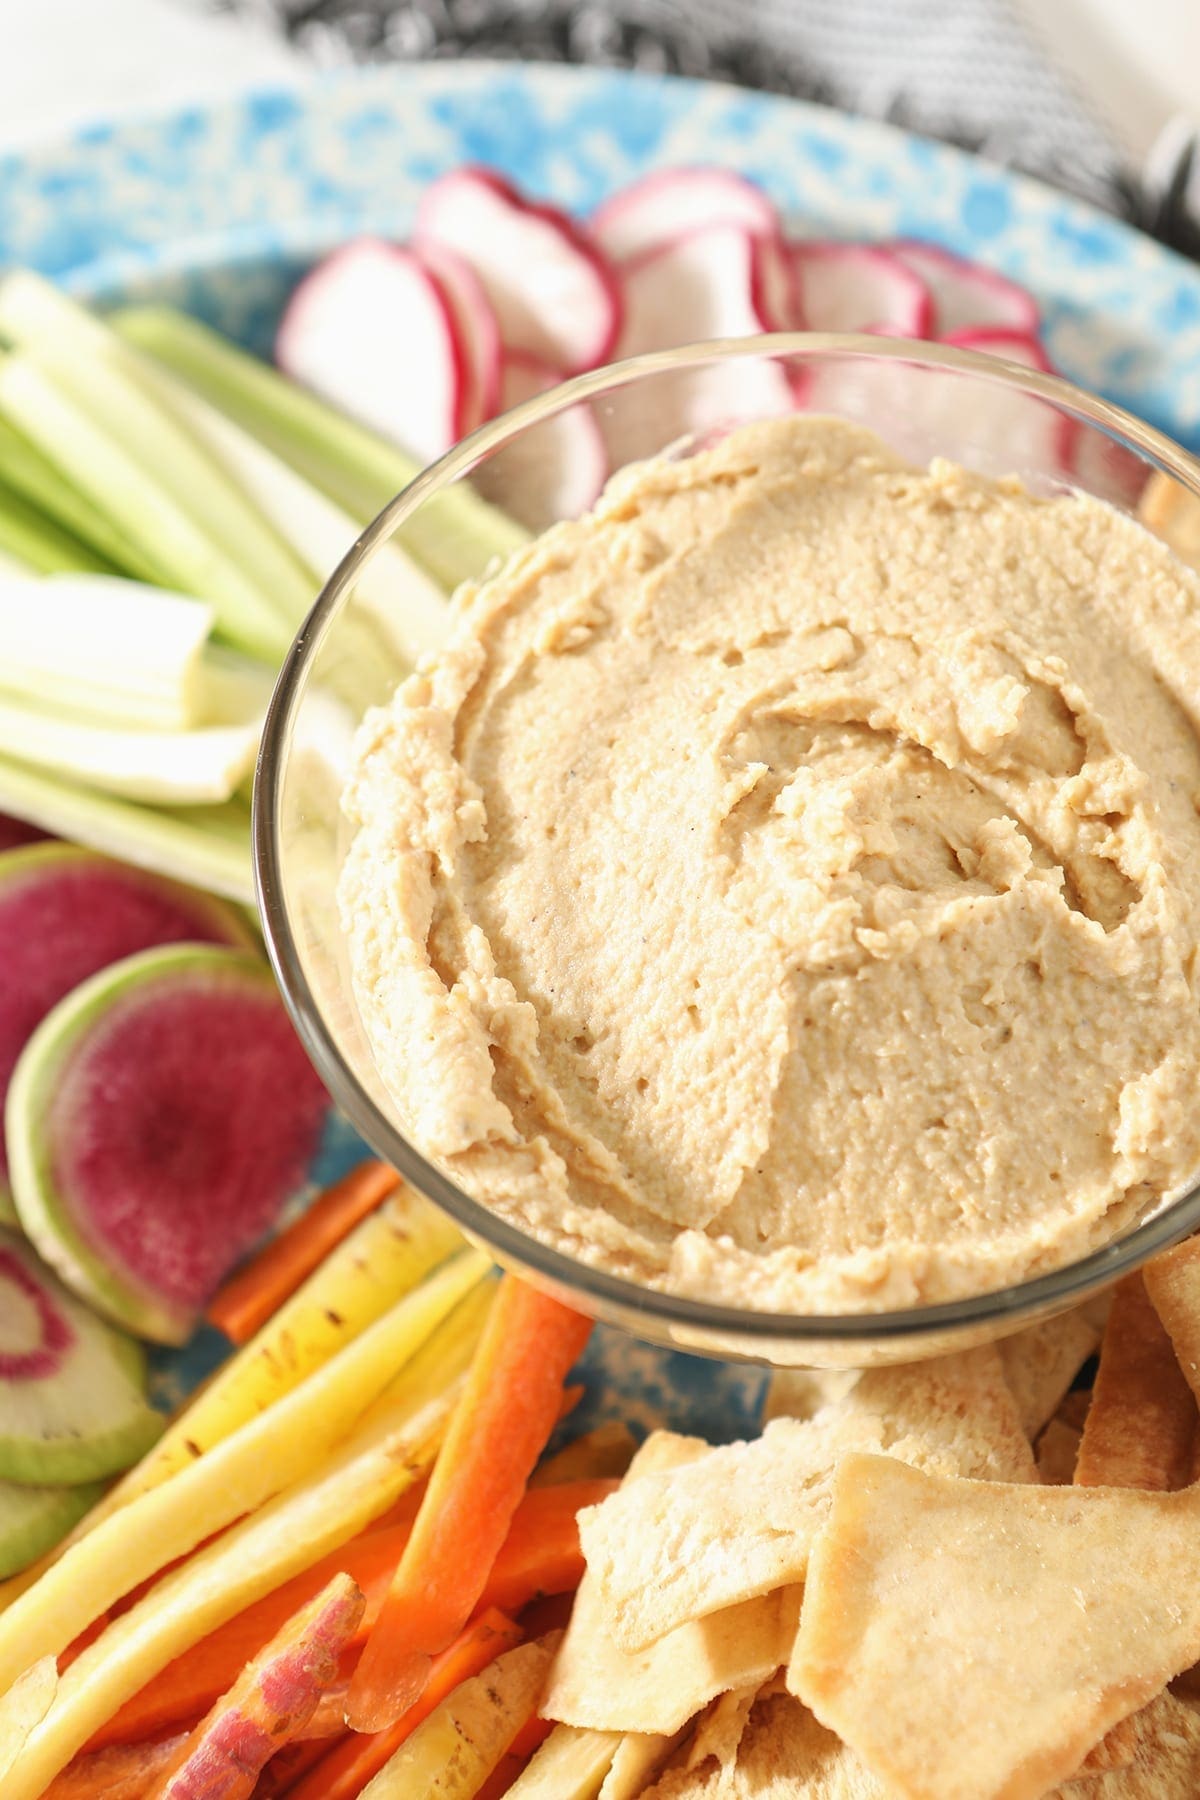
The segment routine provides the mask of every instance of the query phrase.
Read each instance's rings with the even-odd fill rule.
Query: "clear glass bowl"
[[[255,793],[255,840],[260,902],[269,952],[298,1029],[338,1105],[372,1146],[501,1262],[589,1313],[652,1341],[687,1351],[787,1365],[853,1366],[932,1355],[992,1339],[1084,1299],[1200,1225],[1200,1188],[1193,1189],[1098,1253],[1016,1286],[966,1299],[895,1312],[805,1317],[732,1308],[655,1291],[576,1262],[510,1225],[453,1182],[408,1141],[384,1088],[354,1002],[336,910],[336,886],[347,833],[339,802],[352,730],[367,705],[386,699],[409,670],[386,628],[375,584],[362,578],[389,539],[418,528],[426,554],[461,562],[466,548],[444,503],[448,490],[470,482],[526,500],[560,456],[564,415],[590,433],[599,418],[620,460],[662,452],[685,456],[725,425],[778,409],[782,388],[805,404],[868,425],[915,463],[940,455],[988,475],[1017,474],[1038,494],[1079,487],[1128,508],[1142,479],[1170,480],[1200,498],[1200,464],[1160,434],[1109,404],[1042,373],[968,351],[889,338],[799,335],[694,346],[646,357],[578,378],[491,422],[423,473],[367,529],[325,587],[284,665],[265,728]],[[1074,474],[1063,475],[1064,433],[1074,436]]]

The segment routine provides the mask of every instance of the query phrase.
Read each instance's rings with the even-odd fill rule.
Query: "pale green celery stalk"
[[[104,563],[133,577],[156,583],[163,573],[146,554],[70,484],[47,458],[22,434],[0,418],[0,481],[87,547]]]
[[[419,473],[422,465],[394,445],[187,316],[164,307],[130,307],[113,314],[110,321],[121,336],[175,372],[186,383],[267,445],[362,523],[368,522]],[[411,557],[448,590],[481,574],[494,557],[505,557],[529,539],[523,529],[460,482],[453,489],[427,502],[398,532],[399,541]]]
[[[224,545],[213,540],[156,477],[127,451],[125,424],[119,417],[98,424],[45,370],[27,356],[14,352],[0,355],[0,410],[21,428],[72,482],[122,529],[144,545],[150,544],[169,584],[211,603],[223,636],[250,653],[278,663],[289,646],[291,634],[279,613],[269,604]]]
[[[81,784],[135,801],[182,806],[230,800],[255,763],[262,723],[261,715],[241,723],[175,731],[125,729],[102,723],[84,723],[69,713],[0,693],[0,752]]]
[[[60,707],[104,723],[169,731],[185,731],[199,723],[218,722],[204,716],[203,658],[213,623],[212,609],[203,603],[119,576],[62,573],[48,576],[0,576],[0,685],[30,702]],[[236,716],[244,719],[252,709],[245,704]],[[267,699],[271,676],[264,670]]]
[[[250,906],[254,903],[249,810],[240,800],[213,807],[153,808],[100,793],[0,756],[0,810],[62,837]]]
[[[222,463],[313,572],[313,595],[331,574],[359,536],[359,524],[351,515],[250,433],[160,365],[142,357],[146,379],[152,381],[155,395]],[[394,543],[380,545],[355,582],[354,609],[368,612],[394,653],[411,665],[446,641],[451,616],[443,589]]]
[[[0,486],[0,550],[39,574],[74,571],[112,572],[112,565],[39,512],[20,496]]]
[[[261,600],[291,624],[312,601],[310,575],[245,492],[243,486],[155,397],[139,378],[145,359],[96,318],[40,276],[19,268],[0,278],[0,336],[33,359],[93,421],[117,434],[127,454],[157,481],[216,547],[228,547],[240,578],[252,586]]]

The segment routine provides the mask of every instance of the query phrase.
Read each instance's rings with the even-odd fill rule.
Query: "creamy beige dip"
[[[1142,528],[1085,497],[1039,500],[942,463],[915,472],[866,431],[803,417],[743,428],[703,455],[625,470],[588,519],[556,527],[462,600],[450,647],[364,724],[345,806],[356,829],[340,888],[354,987],[383,1077],[415,1144],[503,1217],[575,1257],[653,1286],[736,1304],[811,1311],[900,1306],[978,1293],[1044,1271],[1103,1244],[1191,1178],[1200,1161],[1200,749],[1200,581]]]

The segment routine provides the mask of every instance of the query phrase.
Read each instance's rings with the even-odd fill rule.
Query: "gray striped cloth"
[[[1033,37],[1009,0],[188,0],[191,5],[264,15],[321,62],[480,56],[593,63],[709,76],[822,101],[947,139],[1033,173],[1120,214],[1193,256],[1200,257],[1200,233],[1188,204],[1197,159],[1195,142],[1185,131],[1159,146],[1142,171],[1127,166],[1115,139],[1064,70]]]

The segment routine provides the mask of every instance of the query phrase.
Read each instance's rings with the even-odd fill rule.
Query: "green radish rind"
[[[11,1185],[22,1227],[43,1256],[71,1290],[120,1327],[157,1342],[179,1345],[189,1334],[195,1322],[146,1288],[123,1279],[85,1240],[70,1207],[53,1180],[51,1142],[41,1129],[68,1061],[115,1002],[138,989],[203,972],[242,990],[249,983],[278,998],[271,970],[255,956],[232,949],[184,944],[139,953],[109,966],[71,992],[39,1025],[19,1058],[10,1083],[5,1114]]]
[[[70,1333],[53,1371],[24,1379],[0,1378],[0,1518],[5,1483],[42,1487],[96,1482],[128,1468],[151,1448],[163,1431],[164,1420],[145,1399],[146,1363],[141,1346],[97,1317],[40,1264],[27,1243],[10,1233],[0,1233],[0,1250],[19,1263]]]
[[[61,1541],[101,1497],[105,1485],[100,1481],[68,1486],[24,1486],[0,1481],[0,1581],[18,1574]]]

